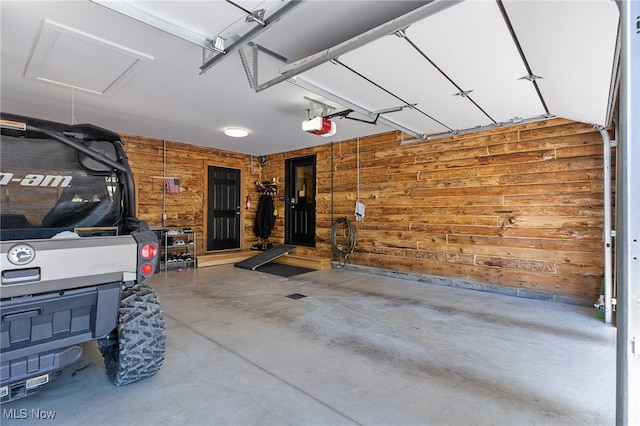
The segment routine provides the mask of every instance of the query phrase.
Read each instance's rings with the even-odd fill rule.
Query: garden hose
[[[335,220],[337,221],[332,226],[330,232],[330,240],[333,254],[338,256],[338,261],[342,258],[346,259],[355,249],[356,241],[356,228],[346,217]],[[336,242],[339,228],[346,224],[346,240],[343,244],[339,244]]]

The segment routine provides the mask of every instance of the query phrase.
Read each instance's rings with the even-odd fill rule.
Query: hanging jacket
[[[260,196],[257,213],[256,212],[254,231],[255,235],[261,238],[265,239],[269,237],[275,223],[274,209],[274,205],[272,197],[265,194]]]

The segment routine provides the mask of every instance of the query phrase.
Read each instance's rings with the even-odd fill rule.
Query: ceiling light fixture
[[[240,128],[228,128],[224,130],[225,135],[232,137],[240,138],[241,137],[245,137],[248,135],[248,131],[244,129]]]

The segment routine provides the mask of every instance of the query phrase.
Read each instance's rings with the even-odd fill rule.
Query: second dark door
[[[316,156],[310,156],[290,159],[286,160],[285,189],[286,194],[285,203],[286,208],[285,217],[285,243],[289,244],[315,247],[316,209],[315,211],[316,202],[315,198],[316,192]]]
[[[240,170],[214,166],[208,166],[208,197],[207,222],[208,226],[207,233],[207,251],[233,249],[240,248],[240,224],[241,220],[240,181]]]

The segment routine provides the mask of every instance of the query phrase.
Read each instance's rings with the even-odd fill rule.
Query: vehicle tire
[[[165,343],[166,335],[165,324],[158,297],[149,286],[141,284],[123,290],[119,310],[118,323],[116,328],[108,337],[98,340],[98,346],[104,358],[104,363],[108,378],[116,385],[126,385],[153,376],[162,366],[165,354]]]

